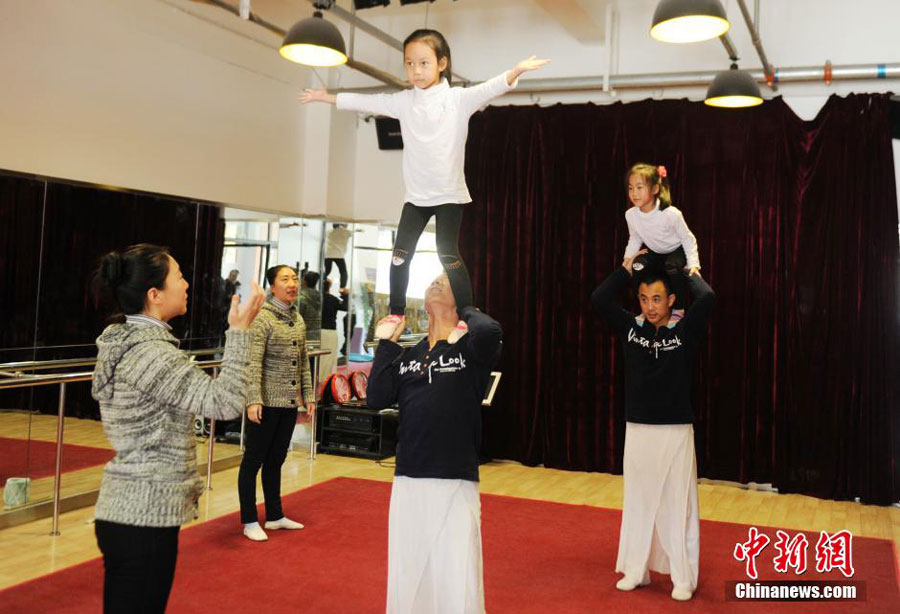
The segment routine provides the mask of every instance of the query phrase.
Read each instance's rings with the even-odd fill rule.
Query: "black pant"
[[[672,309],[684,309],[687,293],[687,279],[684,270],[687,263],[684,248],[680,247],[669,254],[662,254],[651,251],[635,258],[634,264],[639,264],[644,267],[635,273],[635,283],[639,285],[644,278],[651,274],[663,274],[669,279],[672,289],[676,296]]]
[[[105,614],[131,613],[164,613],[173,582],[178,550],[178,539],[180,527],[142,527],[97,520],[94,526],[99,548],[103,555],[105,572],[103,593]]]
[[[347,287],[348,279],[348,274],[345,259],[343,258],[324,258],[324,266],[322,278],[323,282],[326,277],[330,274],[332,267],[332,263],[336,264],[338,268],[340,276],[340,284],[339,288]]]
[[[457,312],[474,303],[470,277],[465,264],[459,256],[458,239],[464,204],[447,204],[431,207],[421,207],[405,202],[402,212],[393,251],[392,265],[390,271],[390,314],[404,315],[406,304],[406,294],[409,278],[409,268],[420,236],[433,214],[436,218],[436,245],[439,258],[448,276],[457,306]]]
[[[285,460],[298,415],[297,408],[277,408],[263,407],[260,425],[247,419],[245,433],[245,450],[238,475],[238,487],[241,511],[241,522],[245,524],[259,521],[256,506],[256,477],[262,466],[262,481],[266,510],[266,521],[275,521],[284,517],[281,502],[280,486],[282,465]]]

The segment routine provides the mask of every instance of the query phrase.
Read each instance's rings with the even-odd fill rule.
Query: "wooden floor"
[[[758,525],[772,525],[795,529],[835,531],[848,528],[855,536],[868,536],[892,540],[900,548],[900,509],[821,500],[799,495],[781,495],[718,484],[701,484],[699,490],[701,518]],[[98,556],[92,525],[93,507],[65,513],[60,520],[60,536],[50,538],[51,519],[40,520],[0,531],[0,540],[4,554],[0,559],[0,589]],[[513,462],[495,462],[481,467],[481,492],[569,503],[615,508],[621,508],[623,478],[607,474],[574,472],[539,468],[529,468]],[[283,492],[288,493],[334,477],[341,476],[391,481],[393,469],[371,461],[321,454],[311,462],[303,452],[291,452],[283,470]],[[201,522],[239,510],[236,485],[237,467],[213,474],[213,489],[201,498]]]

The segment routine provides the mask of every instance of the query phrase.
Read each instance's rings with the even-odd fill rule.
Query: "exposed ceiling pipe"
[[[351,23],[350,26],[350,31],[348,49],[348,57],[353,59],[354,55],[355,37],[355,33],[356,28],[355,24]],[[354,2],[352,10],[352,13],[355,17],[356,11],[356,6]]]
[[[341,19],[365,32],[388,45],[402,52],[403,48],[402,42],[379,28],[359,18],[353,13],[339,6],[335,2],[329,10],[329,13]],[[450,72],[456,81],[466,85],[470,85],[470,80],[455,72]],[[308,0],[309,3],[315,5],[316,0]]]
[[[391,85],[395,89],[406,89],[410,86],[408,83],[387,72],[365,63],[350,58],[345,65],[350,68],[358,71],[384,83]]]
[[[620,75],[611,75],[608,80],[610,89],[656,89],[678,87],[708,86],[719,71],[693,71],[691,72]],[[523,79],[514,93],[603,91],[604,76],[597,77],[575,77],[536,79]],[[874,64],[831,66],[829,77],[833,80],[859,80],[900,79],[900,62],[889,64]],[[827,81],[829,68],[824,66],[788,67],[774,70],[773,79],[775,83]],[[394,91],[384,87],[371,87],[369,88],[347,88],[334,90],[335,93],[342,92],[373,93]],[[755,80],[762,82],[767,78],[763,70],[747,70]]]
[[[775,72],[768,60],[762,45],[758,30],[751,16],[746,4],[745,0],[736,0],[741,11],[747,27],[751,35],[752,41],[761,61],[767,84],[773,89],[773,91],[777,89],[775,85]]]
[[[406,82],[389,73],[368,64],[351,59],[347,61],[347,66],[384,83],[394,89],[404,89],[409,86]],[[287,32],[282,28],[260,17],[250,10],[247,20],[262,27],[283,39]],[[198,3],[213,5],[240,17],[241,15],[240,8],[222,0],[191,0]]]
[[[736,62],[739,58],[735,47],[734,46],[733,42],[727,32],[719,37],[729,57],[732,62]]]
[[[606,69],[603,78],[603,92],[610,92],[609,79],[613,71],[613,51],[618,49],[617,40],[614,46],[613,36],[618,37],[618,30],[615,26],[615,22],[617,15],[614,3],[610,2],[606,7],[604,44],[606,60]]]
[[[248,15],[247,20],[260,26],[278,35],[283,38],[287,32],[274,24],[266,20],[259,17],[256,13],[251,10]],[[225,10],[239,17],[242,17],[239,6],[234,6],[222,0],[191,0],[199,4],[209,4]]]

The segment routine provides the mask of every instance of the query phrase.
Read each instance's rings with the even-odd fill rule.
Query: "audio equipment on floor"
[[[319,412],[320,431],[318,435],[318,452],[346,455],[379,460],[394,455],[396,443],[397,415],[391,412],[385,413],[363,407],[351,407],[340,405],[323,406]]]

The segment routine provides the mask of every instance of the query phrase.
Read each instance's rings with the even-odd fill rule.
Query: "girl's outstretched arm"
[[[512,69],[507,72],[507,83],[511,86],[520,75],[528,71],[536,70],[548,64],[551,60],[549,59],[540,59],[533,55],[528,58],[520,62]]]
[[[330,104],[336,104],[336,96],[334,95],[328,94],[326,88],[312,89],[306,88],[298,97],[299,102],[305,104],[311,102],[324,102]]]
[[[519,75],[530,70],[535,70],[547,64],[550,60],[544,59],[538,59],[533,56],[520,62],[512,69],[506,71],[489,80],[474,86],[460,89],[461,108],[468,114],[474,113],[486,106],[491,100],[508,92],[516,86]]]
[[[325,88],[318,89],[307,89],[297,97],[299,101],[304,104],[311,102],[322,102],[335,105],[339,110],[354,111],[376,115],[398,118],[407,90],[402,90],[398,92],[387,94],[383,93],[373,94],[341,93],[336,95],[328,94]]]

